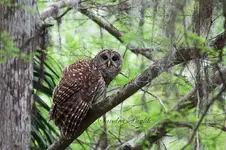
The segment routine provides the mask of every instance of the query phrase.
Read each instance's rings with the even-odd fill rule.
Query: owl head
[[[122,68],[122,65],[123,61],[121,56],[118,52],[114,51],[111,49],[104,49],[98,53],[93,59],[93,62],[95,66],[101,73],[107,85],[118,75]]]

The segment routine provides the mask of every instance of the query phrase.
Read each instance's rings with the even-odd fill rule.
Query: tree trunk
[[[30,146],[31,116],[30,118],[31,113],[32,93],[33,88],[32,83],[33,76],[32,57],[32,51],[34,48],[34,44],[33,40],[35,32],[36,16],[37,15],[36,2],[35,0],[12,0],[14,1],[7,0],[4,4],[0,4],[0,119],[0,149],[5,150],[28,150]]]

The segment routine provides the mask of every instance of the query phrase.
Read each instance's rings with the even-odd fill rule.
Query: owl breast
[[[97,85],[96,93],[93,99],[93,102],[91,103],[97,103],[104,99],[106,96],[106,83],[105,83],[103,78],[101,79],[100,79],[99,83],[98,81],[99,85]]]
[[[83,84],[81,91],[81,92],[83,95],[82,97],[86,98],[83,100],[89,102],[93,103],[96,103],[100,101],[105,97],[106,93],[106,84],[103,77],[102,76],[100,71],[94,66],[90,66],[86,73],[85,72],[83,77],[80,77],[84,79],[81,81]]]

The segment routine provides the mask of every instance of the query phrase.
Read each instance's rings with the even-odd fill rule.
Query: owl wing
[[[80,66],[78,65],[82,62],[78,62],[69,66],[63,70],[63,74],[61,79],[59,83],[55,88],[53,92],[53,103],[49,112],[49,119],[52,120],[56,120],[60,117],[61,113],[60,109],[59,111],[58,109],[60,105],[64,103],[75,93],[79,91],[82,85],[81,84],[80,77],[79,79],[77,75],[80,73],[76,72],[76,70],[78,70]],[[74,76],[75,74],[76,76]]]
[[[90,65],[88,61],[80,61],[74,64],[73,64],[66,68],[63,72],[63,76],[60,82],[56,87],[53,93],[53,104],[49,113],[49,119],[55,120],[55,124],[61,129],[61,133],[66,137],[71,137],[86,115],[91,105],[94,98],[95,92],[99,85],[99,76],[97,72],[93,75],[93,70],[91,70]]]
[[[65,115],[60,119],[62,123],[61,129],[61,133],[62,133],[64,137],[71,137],[73,136],[75,131],[77,130],[80,125],[82,121],[85,117],[91,105],[91,103],[84,101],[81,96],[77,96],[80,94],[77,94],[73,96],[71,101],[68,101],[67,104],[64,105],[63,111]]]

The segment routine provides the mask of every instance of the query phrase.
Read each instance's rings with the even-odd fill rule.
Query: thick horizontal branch
[[[112,109],[132,95],[147,84],[149,83],[163,72],[167,71],[167,70],[175,65],[191,60],[193,58],[200,58],[201,54],[199,53],[199,49],[193,48],[189,48],[187,49],[181,49],[170,54],[157,61],[153,64],[145,71],[139,75],[130,82],[122,87],[115,93],[109,96],[104,100],[97,104],[93,106],[91,110],[88,112],[87,116],[83,121],[80,127],[80,128],[75,134],[74,138],[70,139],[65,139],[62,137],[57,141],[50,146],[48,150],[60,150],[64,149],[70,145],[73,141],[75,139],[81,135],[94,121],[104,114]]]

